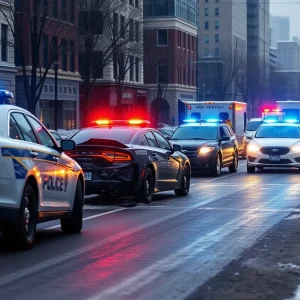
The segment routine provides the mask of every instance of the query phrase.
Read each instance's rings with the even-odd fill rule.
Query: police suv
[[[27,111],[15,106],[3,104],[0,108],[0,203],[0,229],[8,239],[22,249],[31,248],[35,238],[37,223],[56,219],[60,219],[62,230],[67,233],[80,233],[82,226],[82,215],[85,183],[82,168],[62,151],[74,149],[76,145],[74,141],[64,139],[59,147],[55,140],[44,126],[31,114]]]

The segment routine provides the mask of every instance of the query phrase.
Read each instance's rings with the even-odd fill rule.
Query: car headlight
[[[256,145],[251,145],[251,144],[247,147],[247,151],[253,153],[255,153],[259,151],[260,149],[261,148]]]
[[[299,153],[300,151],[300,146],[295,146],[291,148],[293,152],[295,152]]]
[[[199,150],[199,154],[206,154],[211,152],[216,148],[214,147],[203,147]]]

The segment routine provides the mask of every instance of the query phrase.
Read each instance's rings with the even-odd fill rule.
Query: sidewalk
[[[300,213],[293,213],[276,225],[257,241],[255,245],[245,251],[239,259],[232,262],[221,272],[198,289],[190,299],[211,300],[300,300]]]

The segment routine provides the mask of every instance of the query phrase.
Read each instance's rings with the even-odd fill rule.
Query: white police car
[[[300,168],[300,130],[298,122],[292,120],[273,122],[273,120],[266,122],[259,127],[254,136],[247,136],[251,141],[247,148],[247,173],[254,173],[256,168],[261,169],[268,167],[278,168],[282,167],[285,168],[289,167],[294,168]]]
[[[80,233],[82,226],[82,215],[84,196],[84,177],[81,167],[72,159],[62,152],[66,150],[73,150],[76,146],[74,141],[64,139],[59,146],[43,125],[31,114],[27,111],[18,107],[4,104],[0,106],[0,229],[8,239],[20,248],[30,248],[34,241],[36,232],[36,224],[42,222],[60,218],[62,230],[67,233]]]

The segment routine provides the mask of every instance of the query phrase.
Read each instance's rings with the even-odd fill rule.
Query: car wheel
[[[19,249],[26,250],[31,248],[34,242],[36,234],[37,214],[37,210],[38,203],[36,194],[32,186],[28,182],[25,186],[21,202],[17,223],[13,225],[4,232],[5,237],[15,246]]]
[[[66,233],[70,234],[75,233],[80,233],[82,229],[83,208],[83,195],[82,184],[80,180],[78,180],[76,188],[76,192],[75,194],[73,208],[71,214],[68,218],[65,218],[61,219],[61,227],[63,232]]]
[[[211,174],[214,176],[218,176],[216,177],[220,176],[221,172],[221,167],[222,163],[221,159],[221,155],[218,153],[216,157],[216,159],[215,163],[212,167],[211,170]]]
[[[236,152],[235,151],[234,158],[232,165],[229,166],[229,170],[232,174],[233,173],[237,172],[238,166],[238,153]]]
[[[255,167],[249,166],[247,163],[247,172],[250,173],[255,173]]]
[[[189,168],[186,164],[184,168],[183,176],[180,189],[176,190],[175,191],[176,196],[187,196],[189,194],[190,186],[190,179],[191,177]]]
[[[140,190],[134,195],[134,200],[137,202],[144,202],[142,203],[148,204],[152,202],[153,195],[154,191],[154,176],[152,171],[150,168],[146,168],[144,175],[144,176]]]

